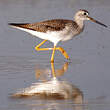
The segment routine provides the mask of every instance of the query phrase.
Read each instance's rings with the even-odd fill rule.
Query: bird
[[[10,26],[14,28],[16,28],[29,33],[41,39],[43,39],[43,41],[35,47],[36,52],[37,51],[41,51],[52,50],[51,61],[52,62],[54,62],[55,50],[59,50],[66,59],[70,59],[66,51],[61,47],[57,47],[57,44],[60,42],[66,41],[70,40],[81,33],[82,32],[83,32],[85,25],[84,21],[89,20],[96,23],[101,25],[105,27],[106,29],[107,27],[108,26],[100,22],[89,16],[89,12],[87,10],[83,9],[80,9],[75,13],[74,18],[73,20],[63,19],[52,19],[38,22],[32,23],[9,23]],[[53,48],[41,48],[41,46],[47,41],[49,41],[53,43],[54,44]]]

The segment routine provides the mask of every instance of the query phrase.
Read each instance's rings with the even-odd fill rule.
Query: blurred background
[[[89,103],[84,109],[90,109],[90,108],[98,110],[110,110],[110,85],[109,87],[110,81],[110,0],[0,0],[0,110],[26,110],[30,109],[34,110],[38,110],[46,108],[47,109],[68,109],[74,109],[70,106],[72,102],[64,102],[54,101],[54,103],[50,101],[34,100],[33,99],[29,100],[24,100],[20,99],[14,100],[10,98],[10,94],[16,92],[20,88],[25,88],[38,81],[35,76],[36,69],[40,68],[46,69],[51,68],[49,61],[51,56],[51,51],[37,52],[35,51],[34,47],[42,41],[42,40],[31,35],[25,32],[9,27],[8,24],[12,22],[17,23],[29,23],[38,22],[43,20],[59,18],[68,19],[73,19],[75,12],[80,9],[84,9],[89,10],[90,16],[109,26],[105,28],[89,21],[85,22],[85,28],[83,33],[82,33],[72,40],[64,43],[59,43],[59,45],[63,47],[68,53],[71,59],[71,63],[70,63],[67,71],[61,76],[59,78],[70,82],[75,85],[83,92],[84,96],[84,101]],[[55,64],[56,68],[60,68],[66,61],[59,52],[56,52],[55,59]],[[57,108],[55,103],[59,103],[63,104],[67,104],[65,108]],[[48,42],[43,45],[45,47],[51,47],[54,45]],[[52,106],[47,107],[50,102],[52,103]],[[31,105],[35,105],[34,107]]]

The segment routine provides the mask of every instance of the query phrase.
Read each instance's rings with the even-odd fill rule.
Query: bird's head
[[[96,23],[101,25],[105,27],[108,27],[106,25],[96,20],[89,16],[89,12],[86,10],[81,9],[77,12],[76,13],[74,17],[74,18],[76,22],[80,21],[89,20]]]

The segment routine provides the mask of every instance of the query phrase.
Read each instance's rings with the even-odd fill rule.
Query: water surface
[[[89,22],[89,21],[85,23],[86,25],[85,29],[83,33],[72,40],[64,43],[58,44],[66,49],[71,59],[71,63],[68,65],[68,69],[62,74],[58,76],[59,80],[65,80],[76,86],[83,94],[84,99],[83,100],[83,104],[79,105],[75,105],[72,100],[46,100],[35,98],[16,98],[14,99],[10,97],[12,93],[16,93],[18,89],[26,88],[31,86],[33,82],[34,83],[38,82],[43,79],[51,77],[51,65],[49,62],[51,55],[51,51],[41,52],[36,52],[34,49],[35,46],[43,40],[33,37],[29,34],[15,29],[10,28],[7,24],[10,22],[24,22],[22,23],[31,22],[35,22],[49,19],[58,18],[73,19],[73,16],[77,10],[81,8],[89,10],[91,16],[101,21],[109,26],[110,22],[109,20],[110,14],[110,1],[108,0],[76,0],[18,0],[1,0],[0,3],[0,63],[0,110],[38,110],[49,109],[70,110],[74,109],[83,110],[89,109],[102,110],[110,110],[110,104],[110,70],[110,28],[106,29],[94,23]],[[56,52],[55,61],[55,68],[57,69],[62,68],[66,61],[59,52]],[[36,73],[39,69],[42,70],[41,79],[36,78]],[[48,42],[43,47],[50,47],[54,46]]]

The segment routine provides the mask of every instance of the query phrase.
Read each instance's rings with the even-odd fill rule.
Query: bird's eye
[[[84,15],[87,15],[86,11],[85,13],[84,11]]]

